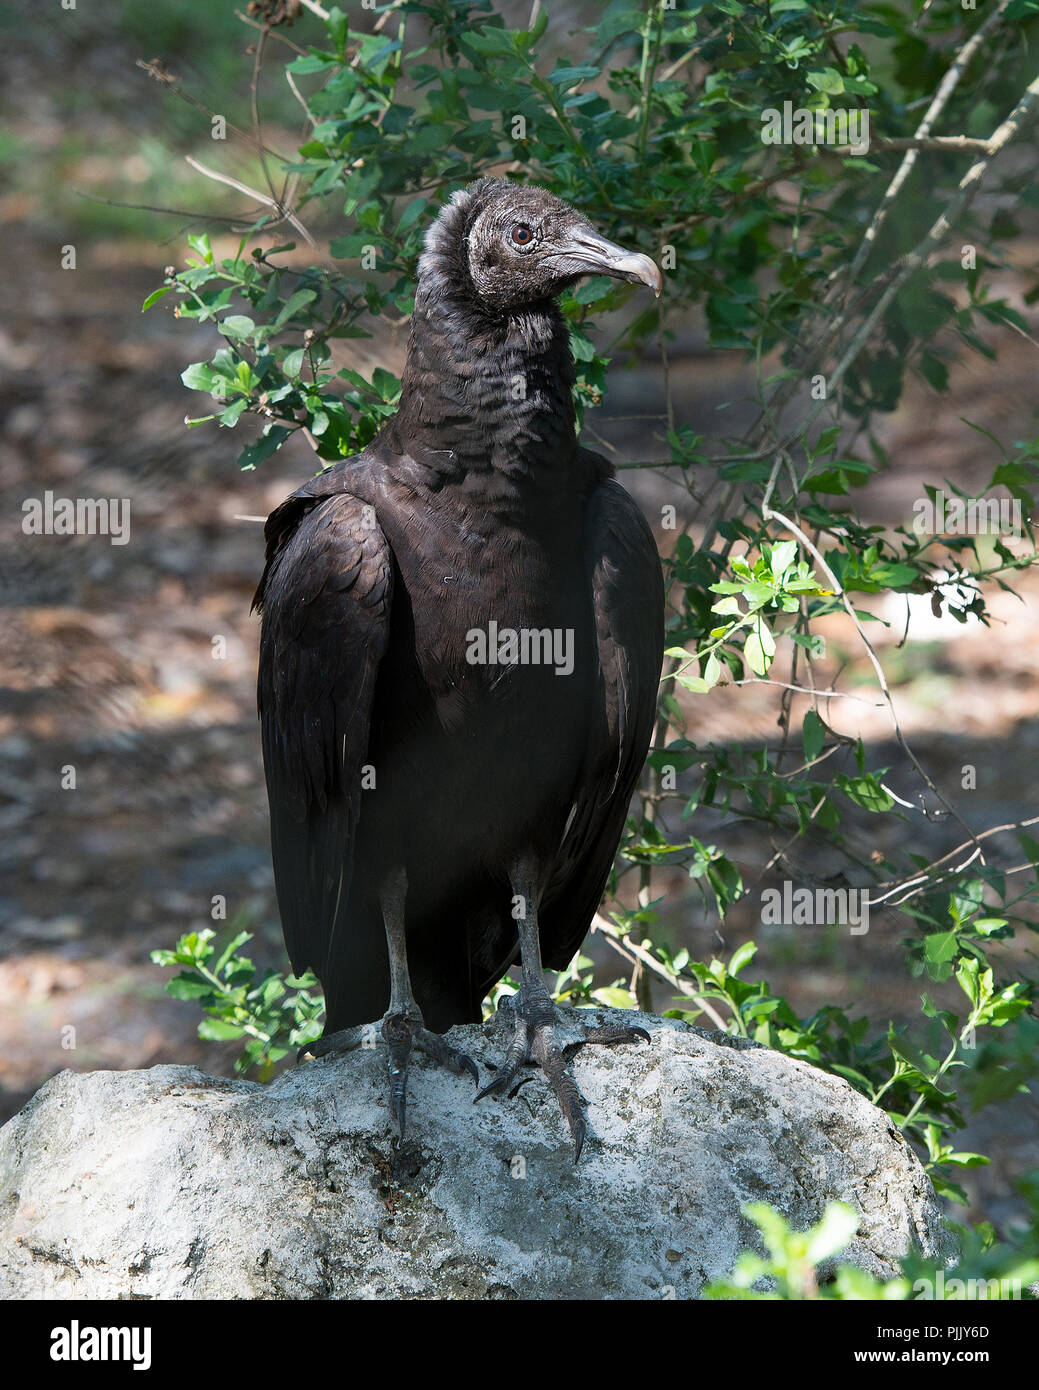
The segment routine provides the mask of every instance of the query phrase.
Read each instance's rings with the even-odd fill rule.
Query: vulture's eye
[[[511,230],[511,240],[514,245],[522,247],[529,245],[534,239],[534,233],[531,227],[526,224],[520,223],[514,225]]]

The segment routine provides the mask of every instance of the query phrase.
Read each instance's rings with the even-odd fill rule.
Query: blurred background
[[[273,887],[254,691],[258,621],[248,613],[264,550],[259,518],[316,469],[313,454],[296,440],[252,474],[235,467],[242,432],[183,424],[210,408],[179,383],[184,366],[212,354],[214,331],[173,317],[170,298],[142,316],[141,305],[171,264],[183,265],[187,231],[209,229],[220,255],[219,217],[234,218],[243,200],[189,168],[185,153],[214,163],[207,105],[248,126],[253,33],[226,4],[128,0],[72,13],[9,0],[0,17],[0,89],[5,110],[0,149],[0,212],[6,273],[0,282],[0,863],[0,1122],[9,1117],[56,1071],[188,1063],[227,1074],[237,1049],[197,1039],[198,1011],[169,998],[149,952],[210,923],[213,895],[226,897],[228,916],[257,934],[247,953],[262,964],[284,965]],[[872,627],[906,735],[929,772],[981,828],[1035,815],[1034,769],[1039,751],[1039,636],[1032,618],[1039,582],[1026,573],[1016,596],[994,595],[991,627],[934,617],[926,600],[907,609],[901,600]],[[893,465],[864,499],[866,519],[887,526],[907,521],[924,482],[980,485],[999,459],[963,416],[1009,440],[1037,434],[1036,344],[1024,335],[1001,339],[998,360],[955,364],[950,395],[914,383],[876,429]],[[753,937],[761,948],[754,966],[804,1014],[829,1002],[897,1021],[918,1014],[920,982],[907,977],[898,941],[906,923],[877,912],[865,937],[840,928],[762,927],[754,893],[721,925],[683,871],[666,883],[666,935],[701,960]],[[706,326],[691,314],[669,349],[677,424],[732,435],[752,416],[753,373],[740,354],[706,350]],[[663,455],[664,395],[661,365],[653,353],[613,364],[607,406],[589,416],[588,442],[623,464]],[[976,1119],[959,1145],[993,1154],[993,1166],[966,1174],[973,1216],[1003,1221],[1017,1209],[1008,1178],[1039,1162],[1039,1106],[1021,1096]],[[833,727],[870,741],[895,793],[916,799],[865,656],[839,617],[828,629],[830,669],[863,699],[832,702]],[[777,737],[778,694],[763,684],[682,696],[691,739],[756,746]],[[47,489],[58,495],[132,498],[132,536],[124,547],[99,536],[24,536],[21,503]],[[955,826],[917,813],[906,822],[858,813],[848,821],[864,852],[910,834],[915,852],[936,858],[962,839]],[[693,833],[723,847],[751,883],[772,852],[749,824],[698,810]],[[259,88],[269,145],[290,155],[300,138],[299,110],[274,66]],[[347,365],[400,369],[406,341],[388,327],[370,340],[337,348]],[[1000,289],[1037,331],[1039,315],[1022,297],[1039,256],[1035,230],[1015,244],[1021,271],[1006,270]],[[632,471],[622,476],[655,523],[672,493],[662,475]],[[597,4],[553,4],[553,34],[596,21]],[[605,985],[622,972],[608,945],[594,936],[586,947]],[[219,167],[257,186],[253,156],[227,146]],[[159,57],[178,80],[173,92],[138,66]],[[1029,948],[1021,939],[1007,943],[1008,970]],[[337,226],[318,222],[320,261]],[[961,790],[961,768],[977,767],[977,790]],[[506,21],[516,23],[528,4],[499,4]],[[62,247],[76,247],[76,269],[61,269]],[[77,787],[62,788],[62,770],[72,766]]]

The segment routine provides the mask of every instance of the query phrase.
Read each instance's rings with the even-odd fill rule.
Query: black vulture
[[[654,261],[605,240],[574,210],[541,188],[487,178],[454,195],[430,228],[422,254],[399,410],[361,454],[336,464],[292,494],[266,521],[266,565],[253,605],[262,612],[258,694],[278,902],[293,970],[313,967],[325,990],[325,1036],[305,1050],[317,1056],[359,1045],[379,1020],[389,1056],[391,1107],[403,1137],[408,1057],[413,1047],[480,1084],[475,1063],[440,1036],[454,1024],[481,1020],[481,1001],[515,961],[521,961],[521,986],[507,1005],[512,1032],[505,1062],[482,1095],[507,1089],[527,1062],[538,1062],[560,1101],[579,1156],[587,1124],[542,968],[564,969],[580,946],[602,895],[652,732],[663,645],[663,579],[651,529],[605,459],[577,444],[570,335],[554,297],[586,275],[605,274],[661,291]],[[588,1041],[632,1040],[641,1029],[584,1029]]]

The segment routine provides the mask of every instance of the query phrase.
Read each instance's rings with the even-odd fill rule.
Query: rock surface
[[[11,1298],[695,1298],[706,1281],[729,1272],[739,1251],[758,1242],[739,1208],[749,1199],[772,1202],[799,1229],[817,1219],[828,1198],[850,1201],[863,1215],[849,1258],[879,1276],[894,1273],[893,1259],[915,1244],[929,1255],[940,1254],[945,1241],[938,1203],[919,1163],[888,1119],[843,1081],[773,1051],[708,1035],[673,1020],[624,1014],[650,1031],[651,1043],[582,1050],[575,1063],[578,1082],[589,1102],[591,1134],[578,1167],[554,1098],[538,1074],[513,1099],[472,1102],[471,1084],[415,1057],[409,1085],[409,1137],[398,1150],[392,1139],[383,1048],[306,1063],[266,1085],[216,1078],[185,1066],[55,1076],[0,1132],[0,1296]],[[489,1026],[453,1029],[451,1039],[483,1063],[501,1060],[501,1037]]]

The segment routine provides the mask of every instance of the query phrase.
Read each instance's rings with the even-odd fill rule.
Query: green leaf
[[[796,559],[798,547],[797,542],[792,540],[776,543],[772,548],[770,558],[770,568],[773,576],[777,581]]]
[[[208,996],[214,993],[213,985],[198,975],[193,973],[183,972],[167,982],[165,991],[174,998],[185,1000],[195,999]]]
[[[217,1041],[223,1041],[239,1039],[245,1035],[244,1027],[217,1018],[207,1017],[198,1024],[198,1036],[204,1040]]]
[[[223,394],[226,390],[228,379],[224,373],[216,369],[211,364],[199,362],[189,365],[181,375],[181,382],[190,389],[212,394],[218,390]]]
[[[213,974],[220,976],[232,958],[242,946],[252,939],[252,933],[244,930],[239,932],[227,943],[213,967]]]
[[[224,410],[218,417],[221,424],[226,427],[234,427],[242,414],[249,407],[249,398],[241,397]]]
[[[300,310],[317,299],[316,291],[309,289],[301,289],[292,294],[283,306],[276,318],[273,326],[276,331],[280,328]]]
[[[746,942],[734,952],[728,966],[728,974],[733,977],[738,976],[744,967],[753,959],[757,952],[757,945],[753,942]]]
[[[811,1264],[816,1265],[846,1249],[858,1231],[860,1220],[859,1212],[851,1205],[841,1202],[829,1202],[820,1222],[809,1231],[805,1249],[805,1257]]]
[[[747,637],[744,644],[744,655],[751,670],[758,676],[766,676],[776,649],[775,641],[769,628],[763,621],[758,620],[756,627]]]
[[[869,571],[870,580],[885,587],[896,589],[905,589],[912,585],[919,577],[919,572],[911,566],[898,562],[878,564]]]
[[[549,80],[555,88],[563,90],[583,81],[593,80],[599,76],[600,70],[597,66],[586,65],[582,66],[566,66],[558,68],[549,75]]]
[[[838,774],[834,779],[836,785],[856,804],[871,812],[879,813],[889,811],[895,804],[892,797],[885,791],[873,775],[868,773],[855,777],[850,777],[844,774]]]
[[[605,987],[592,990],[592,998],[607,1007],[629,1010],[637,1008],[637,1002],[629,990],[616,987]]]
[[[814,659],[820,659],[825,656],[826,649],[825,640],[820,634],[810,633],[798,633],[790,632],[790,637],[795,644],[807,650]]]
[[[246,447],[239,456],[239,466],[243,469],[250,469],[254,468],[277,450],[293,431],[285,427],[273,426],[254,444]]]
[[[678,674],[675,678],[677,682],[692,693],[700,694],[704,694],[708,693],[711,687],[705,679],[697,676],[685,674]]]
[[[372,376],[372,385],[384,401],[391,402],[395,401],[400,394],[401,382],[394,374],[381,367],[375,367]]]
[[[149,294],[143,303],[141,313],[145,312],[174,288],[172,285],[166,285],[156,290]]]
[[[231,315],[220,321],[217,326],[219,331],[226,336],[234,340],[240,340],[250,336],[255,332],[255,322],[250,318],[243,315]]]
[[[930,965],[943,965],[955,959],[959,952],[958,933],[954,930],[946,932],[936,933],[927,936],[925,940],[925,958]]]
[[[199,235],[189,234],[187,238],[189,246],[199,257],[204,264],[213,265],[214,258],[208,233],[204,233]]]
[[[825,742],[826,730],[825,726],[816,712],[810,709],[806,712],[802,724],[802,739],[805,762],[809,763],[814,762],[822,751]]]
[[[825,69],[807,72],[807,81],[811,87],[828,94],[838,94],[845,92],[845,79],[837,69],[831,68],[823,68]]]

